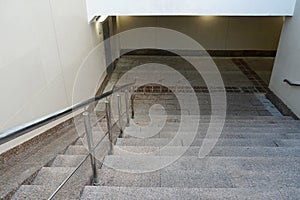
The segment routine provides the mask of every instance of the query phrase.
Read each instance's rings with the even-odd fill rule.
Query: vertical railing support
[[[134,113],[135,115],[134,108],[134,96],[135,90],[133,85],[131,88],[131,118],[134,119]]]
[[[94,154],[95,154],[94,149],[94,144],[92,132],[92,128],[90,118],[90,113],[87,111],[86,110],[83,114],[84,118],[85,129],[86,133],[88,147],[90,154],[91,163],[93,175],[92,182],[93,185],[99,185],[99,181],[97,169],[97,163]]]
[[[128,128],[130,124],[129,109],[129,93],[127,89],[125,92],[125,99],[126,113],[126,119],[127,121],[126,125]]]
[[[119,94],[117,94],[118,110],[118,117],[120,132],[120,136],[122,139],[123,135],[123,130],[122,115],[122,108],[121,95]]]
[[[107,99],[105,102],[106,108],[106,113],[107,125],[108,133],[110,144],[109,156],[110,155],[114,154],[113,153],[113,135],[112,131],[111,116],[111,110],[110,103]]]

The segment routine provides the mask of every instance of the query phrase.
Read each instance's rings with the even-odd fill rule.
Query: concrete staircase
[[[80,199],[204,199],[300,199],[300,122],[287,117],[261,116],[228,116],[222,133],[215,146],[206,158],[199,158],[198,154],[207,130],[209,116],[202,116],[199,125],[198,131],[191,145],[187,146],[192,135],[189,131],[190,123],[183,124],[183,131],[178,138],[174,139],[180,120],[180,115],[168,115],[167,122],[162,130],[155,134],[148,138],[138,138],[131,136],[133,131],[130,127],[125,130],[125,138],[119,138],[114,149],[114,154],[105,157],[103,168],[99,169],[101,186],[86,186]],[[147,124],[147,120],[142,113],[135,121],[140,124]],[[152,171],[153,167],[170,162],[169,164],[162,168]],[[183,152],[181,156],[177,158],[179,152]],[[165,116],[155,116],[159,118]],[[208,138],[212,140],[217,138]]]

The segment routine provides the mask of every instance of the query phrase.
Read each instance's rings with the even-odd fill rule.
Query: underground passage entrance
[[[300,177],[297,173],[300,169],[299,122],[288,116],[283,116],[265,96],[268,91],[279,39],[283,23],[283,17],[212,17],[192,16],[188,17],[154,16],[148,17],[125,16],[109,17],[102,22],[98,22],[98,32],[105,40],[135,28],[154,27],[174,30],[186,35],[204,47],[200,52],[184,41],[171,35],[161,35],[159,31],[146,31],[141,35],[134,33],[107,42],[102,46],[105,51],[106,75],[96,97],[80,103],[67,109],[51,118],[59,118],[72,111],[84,110],[63,125],[50,136],[44,135],[16,155],[4,162],[1,169],[1,180],[9,180],[10,184],[0,183],[4,195],[17,199],[171,199],[253,199],[260,198],[269,199],[299,196]],[[139,48],[135,44],[159,46],[163,43],[168,48]],[[91,64],[87,58],[83,69]],[[173,43],[168,43],[168,37],[172,37]],[[77,92],[84,92],[81,87]]]
[[[243,75],[259,89],[268,87],[270,80],[283,23],[283,17],[224,17],[202,16],[143,16],[139,17],[129,16],[117,16],[112,19],[108,19],[108,23],[110,23],[110,27],[115,27],[115,33],[121,33],[133,29],[147,27],[156,27],[174,30],[186,35],[200,44],[209,55],[215,58],[215,62],[230,73],[230,68],[226,69],[224,65],[231,65],[230,62],[233,62],[231,69],[242,72],[241,78]],[[153,45],[164,42],[164,37],[154,32],[149,34],[144,38],[133,34],[119,39],[118,44],[112,49],[120,49],[120,52],[128,52],[127,55],[155,56],[172,55],[165,49],[162,51],[155,49],[136,49],[135,43],[139,43],[143,44],[152,43]],[[194,55],[199,53],[179,39],[173,38],[176,45],[166,44],[169,50],[177,51],[181,55]],[[220,58],[224,57],[232,59],[221,64]],[[231,79],[238,79],[238,74]],[[181,49],[174,49],[175,47],[181,46]],[[248,85],[240,84],[241,87]],[[227,85],[233,87],[238,85]]]

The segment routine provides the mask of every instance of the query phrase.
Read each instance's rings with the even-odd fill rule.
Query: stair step
[[[145,171],[148,169],[152,170],[155,167],[164,165],[166,169],[173,170],[189,170],[193,169],[198,170],[210,169],[212,168],[245,170],[262,171],[269,171],[273,170],[284,171],[294,171],[299,172],[300,168],[300,157],[231,157],[219,156],[200,158],[193,156],[173,157],[175,156],[124,156],[112,155],[105,157],[103,168],[107,168],[114,167],[115,169],[136,170],[140,170]]]
[[[257,139],[262,138],[266,138],[273,139],[271,138],[282,139],[300,139],[300,132],[298,133],[286,133],[282,132],[278,133],[274,132],[271,131],[262,133],[250,132],[235,132],[237,133],[231,132],[226,132],[224,130],[220,136],[220,138],[237,139],[248,138]],[[125,138],[137,138],[141,137],[148,138],[172,138],[176,137],[185,138],[192,136],[190,135],[195,135],[195,138],[199,138],[200,139],[206,137],[207,133],[206,132],[202,132],[195,134],[191,132],[183,132],[169,131],[165,131],[155,134],[155,132],[153,131],[149,131],[147,132],[143,132],[143,134],[140,134],[136,132],[125,132]],[[209,138],[215,138],[214,134],[213,136],[209,136]]]
[[[168,199],[196,199],[219,200],[227,199],[234,200],[238,200],[255,199],[260,200],[271,199],[275,200],[292,199],[300,199],[300,189],[298,188],[267,189],[249,188],[171,188],[165,187],[161,188],[155,187],[110,187],[104,186],[100,187],[92,186],[86,186],[81,197],[82,200],[95,199],[113,199],[134,200],[138,200],[143,199],[147,200]]]
[[[294,120],[292,117],[288,116],[226,116],[226,122],[230,123],[251,121],[252,122],[263,123],[268,122],[266,123],[279,122],[283,123],[285,122],[290,123],[299,122],[299,120]],[[182,117],[187,118],[191,120],[199,120],[200,118],[200,122],[210,122],[211,118],[218,120],[224,119],[225,118],[217,115],[189,115],[172,115],[168,114],[164,115],[151,114],[155,119],[159,119],[159,120],[167,118],[167,121],[177,121],[181,120]],[[135,120],[147,121],[150,120],[149,116],[147,115],[143,115],[145,116],[136,116]]]
[[[147,173],[125,173],[123,172],[110,169],[100,169],[99,171],[98,169],[100,182],[101,185],[118,186],[142,187],[160,187],[160,181],[159,183],[160,177],[160,173],[159,171]]]
[[[88,151],[85,146],[81,145],[70,145],[67,150],[66,149],[65,155],[87,155],[88,153]]]
[[[219,132],[221,128],[222,133],[223,132],[240,133],[300,133],[298,128],[287,127],[285,128],[284,126],[280,127],[273,126],[265,127],[228,127],[214,126],[216,127],[212,126],[210,128],[211,131]],[[157,133],[170,132],[175,132],[179,131],[179,125],[177,126],[171,127],[167,126],[163,127],[141,127],[135,128],[132,126],[125,129],[125,135],[129,134],[140,135],[149,135],[149,133],[153,134],[154,133],[159,134]],[[194,126],[190,126],[188,127],[180,127],[180,131],[189,133],[190,132],[205,133],[206,135],[208,128],[208,126],[204,127],[198,126],[200,127]]]
[[[172,138],[149,138],[145,139],[135,138],[118,138],[117,142],[116,144],[120,146],[176,146],[201,146],[203,142],[203,139],[194,138],[190,137],[182,139]],[[273,147],[295,147],[300,146],[300,140],[294,139],[273,139],[265,138],[257,139],[259,138],[254,139],[250,138],[246,139],[227,139],[219,138],[217,141],[216,146],[245,146],[250,147],[250,146]],[[205,139],[211,142],[215,141],[215,139]]]
[[[132,133],[141,132],[166,132],[177,131],[179,130],[187,132],[195,132],[193,131],[201,132],[205,131],[209,128],[217,131],[221,128],[222,132],[244,132],[271,133],[278,133],[282,132],[289,133],[300,133],[300,126],[293,124],[288,124],[288,123],[280,125],[281,124],[273,125],[268,124],[252,125],[245,125],[237,123],[234,125],[228,124],[224,124],[224,126],[220,123],[210,123],[212,124],[204,123],[198,123],[200,124],[192,123],[181,124],[179,123],[173,123],[173,126],[168,123],[159,125],[157,124],[152,124],[144,123],[142,124],[130,125],[130,127],[126,127],[124,131],[129,133],[134,132]]]
[[[60,185],[65,178],[67,178],[68,175],[72,173],[72,171],[76,168],[68,167],[43,167],[39,172],[32,184],[33,185],[43,185],[51,187],[56,187]]]
[[[52,194],[55,190],[55,188],[48,187],[50,186],[38,185],[22,185],[16,192],[12,197],[13,200],[18,200],[22,199],[35,200],[48,199]]]
[[[224,117],[215,115],[210,116],[196,115],[180,115],[176,116],[168,114],[162,115],[158,115],[154,113],[154,115],[151,111],[151,116],[152,118],[152,115],[154,120],[161,121],[169,123],[177,123],[182,121],[183,119],[187,122],[192,122],[209,123],[213,121],[213,122],[218,123],[224,122],[229,124],[236,123],[248,123],[246,122],[261,124],[265,123],[268,124],[275,124],[277,123],[282,124],[285,122],[289,124],[299,124],[299,120],[296,120],[290,117],[280,117],[268,116],[260,117],[262,116],[236,117],[228,116]],[[141,122],[149,122],[150,120],[150,116],[148,115],[139,115],[134,118],[134,121]]]
[[[296,157],[300,157],[300,147],[294,147],[289,148],[283,147],[236,147],[234,146],[230,147],[225,146],[219,147],[221,146],[215,146],[212,150],[208,156],[242,157]],[[135,155],[137,154],[147,156],[175,156],[181,154],[184,156],[198,156],[200,147],[195,147],[193,146],[188,148],[184,147],[178,147],[174,146],[166,147],[141,146],[140,146],[115,146],[114,151],[114,155]]]
[[[106,125],[104,128],[98,127],[100,126],[95,126],[92,131],[92,137],[95,143],[99,141],[103,138],[107,131]],[[84,135],[83,135],[79,138],[78,139],[75,143],[75,145],[87,145],[87,136],[84,132]]]
[[[300,121],[296,120],[292,120],[278,121],[271,120],[267,121],[263,120],[253,120],[243,121],[239,120],[223,121],[218,120],[214,121],[206,120],[199,119],[201,120],[196,120],[184,119],[183,121],[179,120],[172,121],[163,119],[155,118],[155,121],[152,121],[152,124],[150,125],[150,118],[147,120],[142,120],[138,119],[130,122],[133,123],[141,125],[145,125],[156,127],[161,127],[166,126],[170,128],[175,127],[177,127],[179,124],[184,127],[188,127],[192,125],[199,125],[199,127],[208,127],[208,125],[212,125],[210,126],[224,124],[224,128],[230,128],[230,127],[234,128],[238,127],[251,128],[260,128],[258,127],[268,128],[272,127],[277,128],[299,128],[300,126]],[[96,131],[99,128],[95,128]]]
[[[55,159],[51,165],[51,167],[76,167],[80,162],[84,160],[86,156],[84,155],[58,155]]]
[[[257,121],[266,120],[276,120],[283,121],[281,120],[296,121],[300,121],[298,120],[294,120],[292,117],[288,116],[226,116],[226,120],[230,121],[232,120],[236,120],[240,121],[240,120],[244,121],[251,120],[259,120]],[[151,114],[156,118],[165,118],[166,116],[170,119],[181,119],[182,115],[183,116],[191,118],[209,120],[211,119],[211,117],[218,119],[222,119],[225,118],[217,115],[202,115],[204,114],[198,115],[184,115],[180,114],[176,115],[164,114],[166,115],[156,114]],[[135,118],[140,119],[148,119],[148,116],[138,116]]]
[[[175,171],[171,170],[163,171],[161,173],[161,178],[160,182],[162,187],[174,187],[197,188],[248,188],[252,187],[257,188],[266,188],[268,189],[284,187],[300,187],[300,177],[299,173],[293,172],[283,172],[279,171],[265,172],[249,171],[233,170],[229,169],[228,171],[217,169],[210,169],[206,171],[200,170],[201,171],[193,170],[179,170]]]
[[[250,106],[249,107],[237,108],[231,107],[233,108],[227,108],[226,113],[227,116],[252,116],[254,117],[259,115],[262,116],[271,116],[272,114],[266,110],[263,106],[257,108]],[[199,111],[190,109],[191,110],[185,109],[178,109],[180,108],[168,109],[167,107],[167,114],[175,115],[179,115],[181,113],[185,115],[199,115]],[[211,105],[206,106],[208,107],[200,107],[200,113],[204,115],[208,115],[211,114]],[[148,115],[149,112],[148,109],[141,111],[138,110],[138,106],[135,106],[136,111],[135,112],[136,116],[143,115]],[[223,104],[220,109],[217,108],[214,112],[215,115],[223,115],[224,113]],[[159,114],[164,111],[155,111]],[[145,108],[140,108],[143,109]]]
[[[300,174],[296,172],[285,172],[277,171],[265,172],[240,170],[228,169],[227,170],[215,168],[210,169],[202,170],[161,170],[149,173],[127,173],[109,169],[105,169],[99,170],[101,185],[108,186],[142,187],[170,187],[193,188],[247,188],[252,187],[273,189],[271,188],[290,187],[300,187]]]

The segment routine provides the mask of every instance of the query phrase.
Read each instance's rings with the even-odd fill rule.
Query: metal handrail
[[[56,189],[51,195],[48,199],[49,200],[53,199],[62,188],[75,173],[83,164],[89,156],[91,160],[91,166],[93,174],[91,183],[94,185],[99,185],[100,183],[98,176],[97,167],[97,162],[95,156],[95,151],[107,135],[109,136],[110,145],[109,154],[113,154],[113,134],[112,130],[116,125],[120,125],[120,136],[124,137],[123,132],[123,127],[121,122],[124,115],[126,115],[127,121],[127,127],[129,124],[129,100],[131,101],[131,107],[133,111],[133,102],[134,98],[129,99],[129,94],[128,90],[126,90],[125,95],[126,111],[122,114],[121,96],[117,93],[118,101],[118,111],[119,117],[113,125],[111,122],[111,110],[110,103],[107,99],[105,102],[105,106],[106,114],[105,116],[107,120],[107,126],[108,130],[97,143],[95,146],[92,132],[92,127],[90,117],[90,113],[88,110],[83,113],[84,117],[84,122],[86,131],[84,132],[86,133],[89,152],[86,156],[76,167],[62,183]],[[131,89],[132,93],[132,96],[134,96],[134,89],[133,85]],[[134,84],[129,84],[131,85],[126,85],[127,88]],[[132,119],[134,116],[134,110],[133,112]],[[118,87],[118,91],[121,89]]]
[[[91,111],[87,108],[83,113],[84,116],[85,132],[88,144],[89,152],[86,156],[76,167],[64,180],[56,189],[51,195],[48,199],[53,199],[56,195],[67,182],[83,164],[90,156],[92,171],[93,171],[92,184],[96,185],[99,184],[97,169],[97,165],[94,153],[95,150],[108,134],[109,135],[110,145],[110,153],[114,152],[113,151],[113,135],[112,130],[115,126],[119,124],[120,128],[120,135],[123,136],[123,126],[121,120],[126,113],[127,121],[127,127],[129,124],[129,101],[131,101],[132,119],[134,116],[134,107],[133,103],[134,99],[134,86],[135,82],[134,82],[113,89],[109,91],[80,103],[35,120],[26,123],[0,132],[0,144],[5,143],[25,134],[31,131],[63,117],[88,106],[93,103],[97,102],[105,98],[106,98],[105,105],[106,103],[106,116],[102,117],[97,120],[96,124],[100,121],[105,118],[107,119],[107,125],[108,130],[96,145],[94,144],[92,132],[92,127],[90,117]],[[117,121],[113,124],[111,124],[111,113],[110,102],[108,101],[108,97],[124,89],[126,87],[125,96],[126,111],[122,113],[121,97],[118,93],[118,113],[119,117]],[[131,87],[132,94],[130,100],[128,97],[129,95],[128,88]]]
[[[72,171],[62,182],[51,195],[48,199],[49,200],[53,199],[55,196],[61,189],[70,179],[76,172],[86,161],[88,158],[94,156],[90,151],[84,158]],[[103,136],[91,150],[91,151],[95,151],[93,150],[97,149],[104,139],[106,137],[107,137],[109,133],[110,135],[110,131],[107,131]],[[115,123],[111,125],[111,128],[116,127],[114,126],[118,125],[120,119],[118,119]],[[122,114],[122,118],[126,113],[126,112]],[[95,178],[95,174],[93,174],[93,179]],[[97,183],[95,182],[91,183],[93,184]],[[103,119],[106,117],[104,115],[104,118],[100,118]],[[95,181],[100,181],[98,180],[92,180]],[[92,167],[94,167],[93,165]],[[97,184],[99,184],[98,182]]]
[[[32,121],[23,124],[0,132],[0,144],[2,144],[12,140],[29,132],[33,130],[41,127],[47,124],[63,117],[72,113],[73,112],[83,108],[93,103],[103,99],[125,88],[127,88],[133,85],[134,85],[134,83],[131,83],[124,85],[104,93],[93,98],[91,98],[85,101],[59,111],[55,112],[51,114]]]
[[[92,131],[93,126],[90,119],[91,109],[85,109],[84,113],[83,111],[85,129],[85,133],[81,137],[85,134],[87,138],[89,153],[85,157],[75,168],[62,182],[51,195],[48,199],[53,199],[62,188],[75,173],[85,162],[89,156],[90,157],[92,170],[93,171],[92,184],[96,185],[99,184],[97,169],[97,164],[94,153],[96,148],[97,148],[107,135],[109,135],[110,144],[110,148],[109,152],[112,153],[113,151],[113,134],[112,130],[116,125],[120,125],[120,135],[123,135],[123,123],[121,122],[124,115],[127,117],[127,125],[129,125],[129,101],[131,101],[132,117],[133,119],[134,115],[133,103],[134,97],[134,82],[113,89],[103,94],[87,100],[83,102],[43,117],[16,127],[8,129],[4,131],[0,132],[0,144],[2,144],[27,133],[33,130],[58,119],[63,117],[71,113],[80,109],[85,108],[91,104],[103,99],[106,98],[105,105],[106,103],[106,115],[97,120],[96,124],[100,121],[105,118],[107,119],[107,125],[108,130],[96,145],[94,143]],[[111,124],[111,112],[110,101],[107,100],[111,95],[120,91],[124,89],[126,87],[125,94],[126,111],[122,114],[121,96],[117,93],[118,99],[118,114],[119,118],[115,123]],[[132,94],[131,99],[128,98],[129,94],[128,87],[131,87]]]
[[[291,86],[295,86],[300,87],[300,83],[294,83],[288,80],[289,79],[284,79],[284,81],[282,81],[290,85]]]

